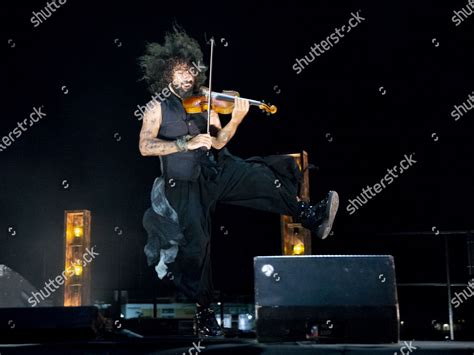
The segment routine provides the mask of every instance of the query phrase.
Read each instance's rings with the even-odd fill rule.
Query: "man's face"
[[[173,88],[177,91],[180,96],[186,96],[190,95],[194,86],[195,80],[194,76],[191,74],[190,69],[191,69],[188,65],[184,64],[177,64],[173,70],[172,78],[172,82]]]

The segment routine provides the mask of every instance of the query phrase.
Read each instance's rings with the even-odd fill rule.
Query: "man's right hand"
[[[190,139],[187,143],[188,150],[194,150],[204,146],[208,150],[212,149],[211,148],[212,138],[210,134],[200,134]]]

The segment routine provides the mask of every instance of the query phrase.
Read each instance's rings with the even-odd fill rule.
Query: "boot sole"
[[[194,320],[193,329],[193,334],[200,339],[210,339],[214,338],[218,339],[221,338],[225,338],[225,334],[222,328],[221,330],[221,334],[207,334],[198,330],[196,323],[196,320]]]
[[[333,223],[339,206],[339,197],[337,192],[335,191],[331,191],[329,192],[328,201],[329,199],[328,207],[329,211],[328,216],[329,214],[327,223],[323,223],[324,227],[324,231],[322,235],[318,238],[322,239],[326,239],[330,233],[331,232]]]

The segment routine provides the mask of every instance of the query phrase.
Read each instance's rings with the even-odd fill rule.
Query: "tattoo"
[[[220,130],[217,135],[217,139],[221,142],[225,142],[224,143],[228,141],[229,140],[229,136],[227,132],[223,130]]]
[[[166,151],[165,147],[163,143],[153,143],[149,142],[146,144],[146,148],[150,151],[158,151],[159,153],[163,153]]]
[[[176,144],[172,141],[156,141],[158,140],[153,138],[151,139],[145,139],[140,142],[140,151],[145,155],[165,155],[177,152],[178,150]]]

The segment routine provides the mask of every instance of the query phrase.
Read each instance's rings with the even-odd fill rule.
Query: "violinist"
[[[251,105],[256,105],[273,113],[276,108],[264,107],[262,103],[240,98],[233,92],[231,100],[225,95],[216,96],[216,105],[209,99],[214,93],[209,79],[209,90],[202,89],[207,77],[204,70],[195,75],[190,72],[193,63],[203,62],[203,54],[197,41],[189,36],[180,28],[176,28],[166,35],[164,44],[152,43],[147,46],[145,54],[138,60],[151,93],[158,92],[168,87],[172,94],[144,113],[139,140],[139,149],[142,155],[159,157],[161,173],[155,180],[151,192],[151,207],[146,210],[143,217],[143,225],[149,237],[144,248],[148,265],[154,267],[159,278],[170,278],[179,290],[197,305],[194,327],[196,335],[203,337],[224,335],[222,329],[218,324],[211,306],[213,291],[210,252],[212,213],[219,203],[246,207],[278,214],[291,215],[322,240],[330,233],[338,206],[338,194],[331,190],[325,199],[317,203],[300,201],[297,195],[303,175],[292,157],[277,155],[242,159],[230,153],[226,145],[235,136]],[[219,98],[230,103],[223,105],[231,117],[227,124],[222,126],[218,111]],[[280,186],[275,187],[274,180],[280,180]],[[210,105],[203,104],[207,95]]]

